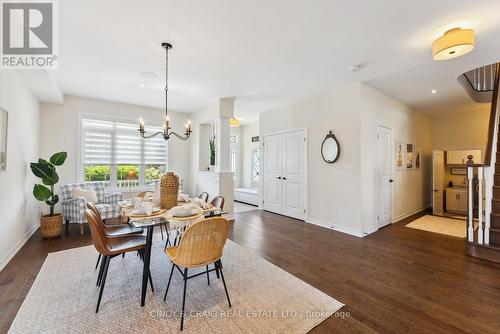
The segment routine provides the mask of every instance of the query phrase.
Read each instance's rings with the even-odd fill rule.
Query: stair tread
[[[493,243],[488,244],[490,245],[480,244],[476,242],[471,242],[467,241],[468,243],[473,244],[477,246],[487,248],[492,249],[496,251],[500,252],[500,245]]]

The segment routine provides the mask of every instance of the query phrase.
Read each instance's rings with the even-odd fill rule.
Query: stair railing
[[[500,63],[497,63],[490,115],[488,130],[488,135],[484,163],[475,165],[472,154],[467,157],[467,172],[468,190],[467,197],[468,203],[467,226],[467,241],[472,242],[489,245],[489,240],[492,208],[493,190],[497,149],[499,130],[499,95]],[[478,223],[477,235],[474,234],[474,180],[475,170],[477,171],[478,205],[477,211]],[[484,209],[483,211],[483,192],[484,194]]]

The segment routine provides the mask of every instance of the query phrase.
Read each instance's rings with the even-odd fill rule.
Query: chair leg
[[[207,264],[206,268],[207,272],[206,271],[207,277],[208,285],[210,285],[209,270],[208,272],[209,268]]]
[[[169,232],[166,225],[166,224],[165,225],[166,237],[166,241],[164,249],[165,251],[170,244],[171,247],[170,236]]]
[[[66,220],[66,225],[65,223],[66,227],[65,225],[65,231],[67,232],[69,228],[69,220]]]
[[[95,270],[97,270],[97,268],[101,259],[101,254],[99,254],[98,257],[97,264],[96,262]]]
[[[126,257],[125,256],[125,253],[122,253],[122,258]]]
[[[160,226],[160,228],[162,240],[164,240],[163,229],[163,228],[162,224],[158,225]]]
[[[96,309],[96,313],[98,313],[99,308],[103,292],[105,284],[109,266],[110,258],[109,256],[106,256],[104,260],[105,264],[102,281],[97,304]]]
[[[151,272],[149,272],[149,280],[151,287],[152,292],[154,292],[154,288],[152,279]]]
[[[166,299],[168,292],[171,281],[172,276],[174,271],[175,265],[172,263],[171,273],[170,274],[166,290],[164,297],[164,301],[166,301]]]
[[[219,260],[218,259],[218,264],[220,273],[223,283],[225,291],[228,301],[229,306],[231,309],[231,303],[228,292],[224,278],[223,274],[222,265],[221,261]]]
[[[103,256],[101,263],[100,269],[98,274],[97,283],[96,281],[96,286],[100,286],[104,269],[105,265],[105,261],[107,257],[108,256]]]
[[[181,332],[183,329],[183,325],[185,313],[185,305],[186,289],[188,273],[188,269],[186,267],[184,270],[184,281],[183,300],[182,304],[181,321]]]
[[[214,265],[216,270],[216,275],[217,279],[221,279],[220,278],[219,270],[217,264]]]

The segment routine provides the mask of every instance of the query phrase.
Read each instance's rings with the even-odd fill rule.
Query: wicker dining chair
[[[210,195],[206,192],[202,192],[198,197],[200,199],[204,201],[204,202],[208,202],[209,196]]]
[[[217,196],[212,199],[211,204],[215,207],[221,210],[223,210],[225,201],[224,197],[220,196]]]
[[[98,221],[101,219],[90,209],[86,209],[85,212],[86,218],[89,224],[93,244],[96,249],[103,258],[96,285],[100,287],[100,291],[96,308],[96,314],[98,312],[107,276],[109,265],[111,258],[126,253],[126,252],[137,251],[142,255],[144,252],[146,244],[146,237],[141,235],[129,235],[117,237],[110,237],[106,234],[102,223]],[[154,291],[152,282],[151,273],[149,273],[149,278],[152,290]]]
[[[165,252],[171,258],[172,266],[164,298],[165,302],[174,270],[176,267],[183,276],[184,284],[181,319],[181,331],[183,330],[186,290],[186,284],[188,279],[206,274],[209,286],[210,282],[209,272],[216,271],[217,278],[221,277],[229,306],[231,308],[231,303],[222,270],[222,264],[221,259],[224,246],[228,236],[229,224],[225,218],[219,217],[215,217],[202,220],[189,226],[183,235],[178,246],[168,247]],[[188,269],[201,267],[205,266],[206,270],[200,273],[188,276]],[[214,264],[214,269],[209,269],[210,264]],[[182,271],[180,267],[184,268]]]

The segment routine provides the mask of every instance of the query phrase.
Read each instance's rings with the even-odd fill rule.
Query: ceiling
[[[164,51],[159,43],[166,40],[174,45],[170,54],[169,109],[182,112],[190,112],[224,97],[235,97],[236,114],[248,121],[257,119],[257,113],[332,89],[347,82],[362,81],[419,110],[434,112],[471,102],[456,80],[459,74],[473,68],[500,60],[500,4],[499,0],[477,1],[445,0],[435,1],[367,0],[363,1],[301,0],[196,0],[184,1],[162,0],[139,1],[125,0],[66,0],[58,2],[59,20],[59,68],[51,73],[64,93],[133,104],[164,108]],[[476,49],[466,56],[446,62],[433,62],[430,52],[432,41],[448,29],[457,26],[476,29]],[[354,64],[362,64],[360,71],[351,72],[347,69]],[[156,72],[157,78],[144,77],[143,71]],[[430,94],[431,89],[437,89],[437,94]]]

